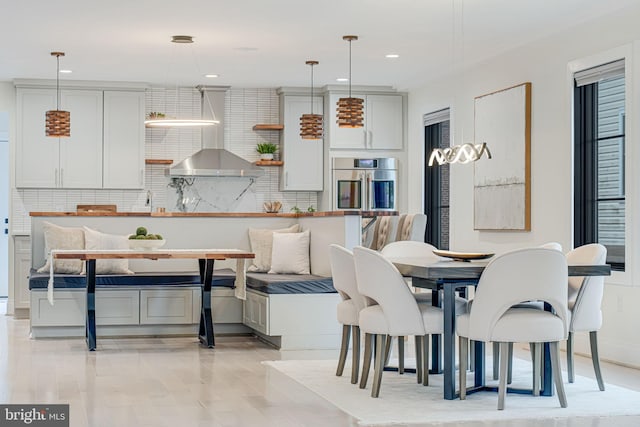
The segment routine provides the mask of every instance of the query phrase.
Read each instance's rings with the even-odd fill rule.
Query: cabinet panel
[[[30,238],[23,236],[14,236],[14,254],[13,285],[14,307],[18,309],[30,308],[30,293],[28,285],[28,281],[31,265],[31,255]]]
[[[310,113],[311,105],[309,96],[285,96],[281,98],[283,105],[284,131],[282,137],[281,150],[284,163],[280,184],[281,191],[323,191],[323,140],[305,140],[300,137],[300,118],[302,114]],[[322,114],[322,97],[314,97],[314,113]]]
[[[144,188],[144,92],[104,91],[104,149],[103,153],[104,167],[103,184],[104,188],[137,189]]]
[[[99,290],[96,290],[96,325],[135,325],[139,324],[139,308],[140,292],[137,290],[126,290],[122,291],[110,289],[104,290]]]
[[[193,317],[193,293],[189,288],[184,290],[164,290],[160,291],[156,290],[140,290],[140,324],[191,324]]]
[[[96,90],[75,90],[71,91],[63,91],[61,96],[62,104],[71,115],[71,127],[70,138],[60,138],[60,165],[58,186],[64,188],[102,188],[102,144],[103,108],[102,91]]]
[[[58,138],[54,138],[45,136],[45,112],[56,107],[56,90],[44,89],[18,89],[17,94],[17,133],[16,156],[16,188],[54,188],[58,185],[57,181],[59,152]]]
[[[367,148],[380,149],[403,149],[403,99],[401,95],[368,95],[366,104],[367,144]]]

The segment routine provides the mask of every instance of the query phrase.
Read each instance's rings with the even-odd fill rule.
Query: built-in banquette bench
[[[226,261],[217,262],[212,291],[212,309],[216,333],[253,333],[282,349],[326,349],[339,347],[340,328],[336,320],[335,312],[339,297],[333,288],[328,257],[328,244],[336,243],[350,247],[359,244],[361,224],[360,216],[340,213],[321,213],[313,215],[279,214],[168,214],[150,215],[44,214],[32,213],[32,268],[40,267],[45,261],[43,223],[47,221],[63,227],[88,227],[106,233],[126,235],[140,226],[163,235],[167,242],[165,248],[235,248],[250,250],[248,228],[279,229],[298,223],[302,229],[310,231],[310,257],[311,275],[289,275],[258,273],[247,273],[247,297],[245,301],[235,298],[233,289],[235,274],[227,268],[236,266]],[[129,268],[136,273],[132,275],[99,275],[97,279],[96,302],[97,336],[174,335],[193,334],[197,332],[200,312],[200,291],[196,260],[129,260]],[[84,276],[55,274],[55,305],[49,305],[46,291],[49,275],[33,271],[30,278],[31,300],[31,329],[33,337],[84,336],[85,299]]]

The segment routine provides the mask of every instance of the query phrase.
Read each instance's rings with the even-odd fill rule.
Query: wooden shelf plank
[[[257,124],[253,126],[253,130],[282,130],[284,129],[284,125],[282,124]]]
[[[258,166],[281,166],[283,165],[283,161],[273,160],[259,160],[254,163]]]
[[[152,165],[169,165],[173,163],[173,160],[169,159],[145,159],[145,164]]]

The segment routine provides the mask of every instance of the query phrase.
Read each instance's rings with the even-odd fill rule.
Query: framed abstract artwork
[[[527,82],[519,85],[476,97],[474,107],[474,143],[486,143],[492,153],[492,159],[474,162],[474,230],[506,230],[531,231],[531,167],[530,163],[531,129],[531,83]]]

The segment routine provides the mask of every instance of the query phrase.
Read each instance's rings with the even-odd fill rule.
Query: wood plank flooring
[[[337,358],[337,352],[280,352],[250,336],[230,337],[216,337],[216,348],[212,350],[198,346],[196,337],[162,338],[100,339],[97,352],[88,352],[83,339],[46,339],[33,340],[28,337],[29,322],[2,315],[0,319],[0,403],[70,403],[71,425],[75,427],[152,426],[279,426],[356,426],[357,421],[293,380],[261,364],[264,360]],[[640,371],[604,363],[603,369],[606,382],[640,391]],[[593,377],[589,358],[576,357],[576,374]],[[517,348],[516,356],[528,359],[528,352]],[[0,303],[0,311],[4,314],[5,303]]]

